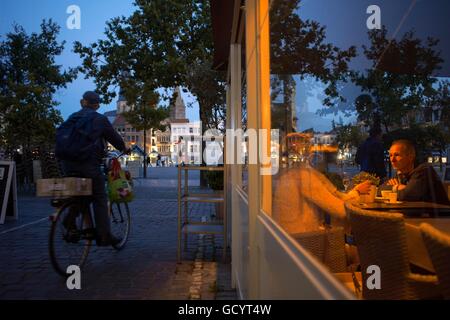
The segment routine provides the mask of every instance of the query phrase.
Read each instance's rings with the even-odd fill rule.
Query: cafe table
[[[397,212],[403,213],[407,217],[450,217],[450,206],[434,203],[428,202],[406,201],[398,201],[395,203],[389,203],[389,201],[381,198],[376,198],[374,203],[362,203],[356,202],[353,204],[362,209],[371,210]]]
[[[450,206],[426,202],[419,202],[405,201],[394,203],[389,203],[385,200],[378,198],[372,203],[361,203],[355,202],[354,205],[362,209],[369,210],[396,212],[403,213],[405,217],[405,222],[407,242],[409,259],[412,264],[431,272],[435,272],[434,268],[422,238],[419,227],[421,223],[427,223],[444,233],[450,235]]]

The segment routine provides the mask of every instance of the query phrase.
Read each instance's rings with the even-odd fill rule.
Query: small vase
[[[377,191],[377,187],[373,185],[372,184],[369,194],[364,194],[360,195],[360,201],[363,203],[371,203],[375,202],[375,199]]]

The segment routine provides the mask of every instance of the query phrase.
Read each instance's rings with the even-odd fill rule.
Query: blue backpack
[[[72,161],[83,161],[91,157],[96,145],[96,139],[92,138],[93,126],[93,121],[96,114],[95,112],[86,113],[78,112],[70,116],[56,131],[56,139],[55,154],[58,159]]]

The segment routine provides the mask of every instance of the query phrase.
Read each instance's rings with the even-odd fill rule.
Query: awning
[[[214,55],[213,68],[217,70],[226,70],[228,62],[231,38],[231,33],[233,18],[234,6],[235,2],[240,0],[211,0],[211,14],[213,34],[214,50]]]
[[[137,153],[142,156],[144,156],[145,155],[144,150],[137,145],[136,144],[130,149],[134,152]]]

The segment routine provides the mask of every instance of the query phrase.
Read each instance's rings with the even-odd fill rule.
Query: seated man
[[[421,201],[449,205],[450,203],[447,194],[441,181],[432,166],[425,163],[415,166],[415,161],[416,155],[414,146],[409,140],[397,140],[392,143],[389,154],[391,163],[397,174],[396,177],[387,181],[387,185],[393,186],[391,190],[398,191],[398,199],[408,201]]]

